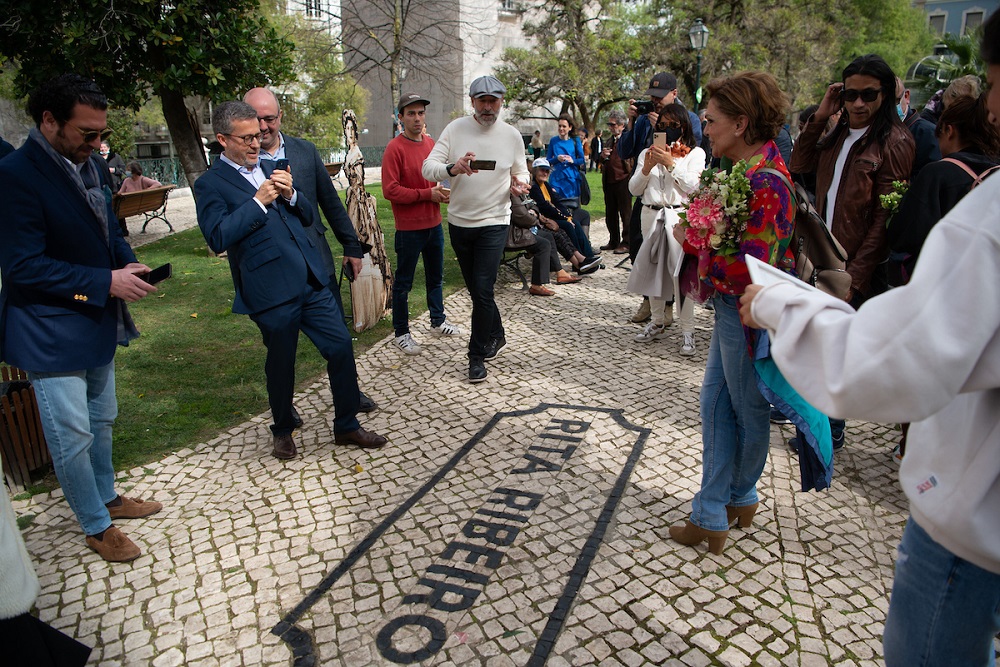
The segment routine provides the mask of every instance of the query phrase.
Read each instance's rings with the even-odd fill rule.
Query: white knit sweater
[[[8,619],[28,612],[33,605],[40,590],[39,583],[19,530],[7,490],[3,488],[0,492],[0,619]]]
[[[510,194],[511,178],[516,177],[524,183],[530,183],[521,134],[514,128],[498,119],[492,126],[481,126],[472,115],[456,119],[447,125],[423,164],[422,171],[424,178],[433,182],[450,181],[451,194],[447,212],[448,222],[461,227],[478,227],[509,224],[510,216]],[[480,170],[475,174],[448,176],[447,167],[469,152],[473,152],[478,160],[496,160],[496,169],[491,171]]]

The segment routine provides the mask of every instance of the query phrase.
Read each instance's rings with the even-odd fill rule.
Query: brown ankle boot
[[[728,522],[730,526],[736,521],[739,528],[749,528],[752,524],[752,520],[760,503],[753,503],[755,504],[740,507],[726,506],[727,516]]]
[[[729,531],[715,531],[707,530],[695,525],[689,521],[685,521],[684,525],[676,525],[669,528],[670,537],[675,541],[686,546],[694,546],[707,539],[710,552],[717,555],[722,553]]]

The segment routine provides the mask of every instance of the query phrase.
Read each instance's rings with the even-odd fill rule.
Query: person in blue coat
[[[582,177],[581,170],[586,168],[586,160],[580,138],[576,136],[575,121],[566,113],[559,117],[557,129],[558,134],[550,139],[547,149],[547,160],[551,167],[550,184],[561,194],[560,204],[569,209],[576,209],[580,207],[580,181]]]

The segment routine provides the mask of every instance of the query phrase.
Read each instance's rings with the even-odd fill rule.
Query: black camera
[[[655,108],[653,102],[648,100],[646,101],[636,101],[634,104],[639,115],[644,115],[653,112]]]

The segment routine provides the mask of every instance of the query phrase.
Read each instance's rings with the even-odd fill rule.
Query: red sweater
[[[431,189],[435,184],[425,179],[421,174],[422,164],[434,146],[434,140],[425,135],[420,142],[413,141],[400,134],[390,141],[385,151],[382,164],[382,194],[391,204],[397,230],[410,231],[429,229],[441,224],[440,204],[432,201]]]

